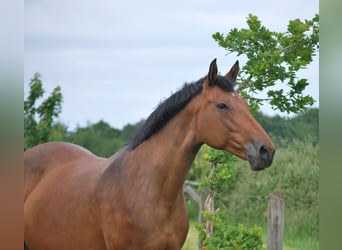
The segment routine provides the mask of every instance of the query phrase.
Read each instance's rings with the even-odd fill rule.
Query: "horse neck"
[[[139,146],[134,151],[134,155],[139,158],[142,157],[140,162],[144,162],[144,169],[148,174],[149,181],[147,183],[154,186],[154,190],[158,190],[158,195],[165,204],[171,204],[177,200],[180,192],[182,191],[185,180],[192,163],[201,146],[201,143],[196,133],[196,106],[196,100],[192,100],[187,106],[174,117],[159,131]]]

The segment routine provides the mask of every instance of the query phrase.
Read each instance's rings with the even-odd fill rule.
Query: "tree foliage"
[[[58,117],[61,111],[62,97],[61,90],[59,86],[55,87],[53,91],[50,96],[49,96],[39,104],[39,101],[43,96],[45,92],[43,86],[39,73],[36,73],[30,83],[30,90],[26,100],[24,102],[24,148],[25,150],[38,144],[54,140],[55,138],[53,132],[54,119]]]
[[[311,20],[305,20],[295,19],[289,21],[286,32],[281,32],[271,31],[263,25],[256,15],[249,14],[247,20],[248,29],[243,28],[239,29],[235,28],[229,31],[227,35],[218,32],[212,35],[214,39],[222,47],[230,53],[237,53],[238,56],[242,55],[247,57],[247,61],[240,71],[239,80],[240,84],[239,89],[240,93],[249,101],[253,109],[257,110],[261,104],[265,101],[269,102],[273,108],[288,113],[301,111],[312,105],[314,101],[312,97],[308,95],[304,95],[303,91],[309,83],[307,79],[298,77],[298,72],[311,63],[319,48],[319,16],[315,15]],[[266,92],[267,98],[256,98],[262,92]]]
[[[128,143],[133,136],[137,128],[141,125],[142,121],[141,121],[134,125],[128,124],[121,130],[112,127],[104,121],[100,120],[99,122],[93,124],[89,124],[84,127],[79,127],[73,132],[69,132],[64,138],[66,141],[80,145],[86,148],[99,156],[108,157],[112,155],[117,151],[123,146]]]
[[[107,123],[102,120],[94,124],[89,124],[85,127],[78,127],[75,132],[69,134],[66,138],[67,141],[80,145],[86,148],[92,152],[98,155],[103,157],[107,157],[113,154],[123,146],[125,142],[121,138],[121,132],[117,129],[113,128]]]
[[[305,111],[301,112],[297,115],[291,118],[285,118],[278,115],[271,117],[269,117],[259,112],[255,112],[255,116],[258,121],[267,132],[275,143],[277,148],[285,146],[284,142],[295,138],[300,140],[309,142],[314,144],[318,144],[319,124],[319,111],[316,107]]]

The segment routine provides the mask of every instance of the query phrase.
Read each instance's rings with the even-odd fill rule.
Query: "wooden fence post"
[[[209,189],[209,193],[205,201],[204,208],[204,209],[213,215],[215,215],[215,202],[216,190],[212,187],[210,185]],[[214,232],[213,220],[207,220],[206,222],[206,226],[205,230],[206,232],[207,238],[211,237]],[[211,182],[212,181],[215,179],[215,169],[217,166],[217,164],[215,163],[211,163],[211,170],[209,178]]]
[[[282,250],[283,248],[283,242],[284,220],[284,196],[282,192],[274,192],[270,194],[268,202],[268,250]]]

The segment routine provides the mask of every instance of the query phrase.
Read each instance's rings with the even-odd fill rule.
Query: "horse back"
[[[51,171],[56,171],[57,168],[62,168],[68,165],[68,167],[73,167],[71,163],[79,161],[92,161],[96,160],[101,161],[106,160],[103,158],[97,157],[89,151],[84,148],[74,144],[62,142],[50,142],[48,143],[40,144],[24,152],[24,203],[28,197],[37,185],[42,179],[45,176]]]

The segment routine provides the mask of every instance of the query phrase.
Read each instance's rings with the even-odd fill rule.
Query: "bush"
[[[203,246],[204,246],[209,250],[218,250],[222,249],[227,250],[259,250],[263,249],[261,237],[262,237],[262,228],[255,225],[251,228],[241,224],[235,225],[231,225],[225,213],[219,212],[214,215],[207,212],[204,212],[203,216],[205,220],[209,220],[213,222],[215,229],[213,234],[208,238],[204,230],[205,226],[205,223],[198,224],[197,227],[201,234],[200,236],[203,242]]]

